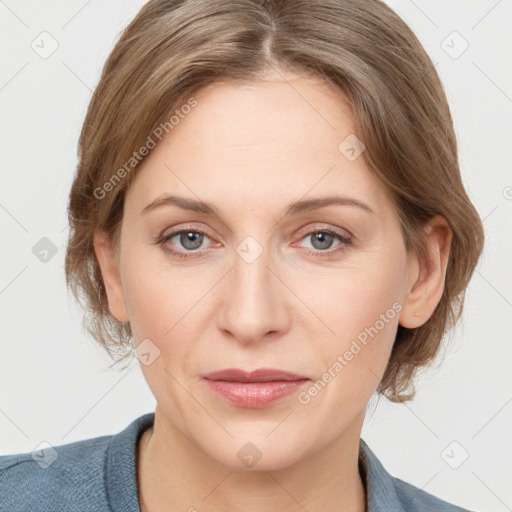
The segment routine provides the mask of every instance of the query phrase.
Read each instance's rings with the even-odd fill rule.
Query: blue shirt
[[[98,437],[44,449],[36,452],[0,456],[0,512],[7,512],[101,512],[140,512],[138,498],[136,475],[136,459],[138,439],[144,431],[153,425],[154,413],[148,413],[136,419],[118,434]],[[471,512],[465,509],[450,504],[412,485],[390,475],[361,437],[360,444],[359,467],[366,487],[368,504],[367,512]]]

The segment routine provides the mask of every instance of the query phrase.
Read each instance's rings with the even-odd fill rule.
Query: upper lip
[[[218,380],[238,382],[261,382],[284,381],[291,381],[309,379],[308,377],[277,369],[264,368],[251,371],[247,371],[240,369],[231,368],[213,372],[203,375],[203,378],[210,380]]]

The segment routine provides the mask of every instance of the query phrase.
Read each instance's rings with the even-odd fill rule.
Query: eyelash
[[[163,251],[173,256],[176,256],[180,258],[188,258],[195,257],[201,251],[188,251],[188,253],[184,253],[180,251],[176,251],[169,248],[165,243],[177,235],[190,232],[202,235],[210,238],[206,232],[199,228],[185,227],[170,233],[158,239],[155,243],[161,246]],[[307,232],[301,239],[301,240],[313,234],[321,233],[331,235],[338,239],[342,242],[339,248],[332,250],[327,250],[323,251],[307,249],[306,254],[323,257],[331,256],[344,250],[352,244],[352,238],[342,235],[336,231],[328,228],[323,229],[318,229]]]

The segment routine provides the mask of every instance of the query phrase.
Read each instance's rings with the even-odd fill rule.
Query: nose
[[[283,335],[290,327],[290,310],[288,302],[291,298],[291,293],[279,277],[275,269],[270,268],[271,263],[264,250],[253,262],[235,253],[233,268],[225,278],[221,290],[222,296],[220,310],[217,318],[219,329],[229,334],[241,343],[248,344],[277,338]]]

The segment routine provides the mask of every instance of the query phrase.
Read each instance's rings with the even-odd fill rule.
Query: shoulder
[[[140,512],[138,501],[136,478],[136,453],[137,441],[144,430],[153,425],[155,413],[149,413],[135,419],[123,430],[117,434],[98,437],[57,446],[50,446],[34,452],[0,456],[0,512],[84,512],[102,512],[116,510],[127,512]]]
[[[439,498],[419,488],[396,477],[392,476],[397,495],[403,507],[406,512],[429,512],[433,511],[440,512],[475,512],[450,503]]]
[[[0,456],[0,510],[13,512],[35,510],[83,510],[86,503],[88,510],[100,510],[99,505],[105,503],[106,497],[104,474],[107,448],[112,436],[110,435],[75,442],[58,446],[49,446],[39,451]]]
[[[369,512],[384,512],[391,510],[398,512],[473,512],[443,500],[411,484],[391,475],[362,438],[360,444],[359,467],[366,484]]]

